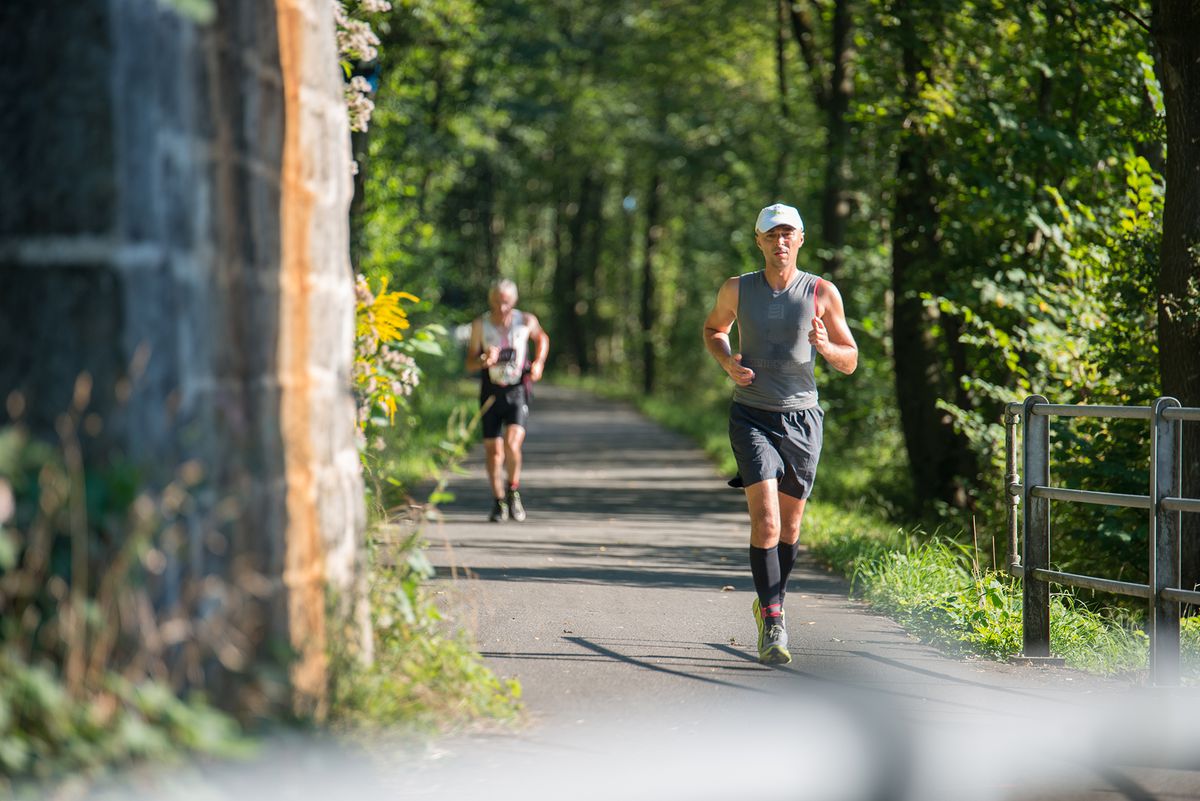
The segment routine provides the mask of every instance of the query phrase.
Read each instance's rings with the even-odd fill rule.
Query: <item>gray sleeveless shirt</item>
[[[815,293],[820,277],[800,271],[788,287],[781,291],[772,290],[762,270],[739,276],[737,323],[742,365],[754,370],[756,377],[748,387],[735,386],[732,400],[747,406],[771,411],[788,412],[811,408],[818,405],[818,395],[814,376],[813,349],[808,339],[812,327]]]

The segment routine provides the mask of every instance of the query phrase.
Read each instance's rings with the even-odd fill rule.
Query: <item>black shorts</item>
[[[744,487],[772,478],[778,480],[780,492],[802,500],[807,499],[812,491],[823,440],[823,411],[818,407],[791,412],[772,412],[734,403],[730,407],[729,437],[738,467],[738,475],[728,483],[734,487]]]
[[[501,437],[504,425],[518,425],[526,428],[529,411],[529,397],[523,383],[508,387],[501,387],[481,396],[481,406],[485,406],[482,416],[482,435],[484,439]],[[494,399],[489,405],[488,398]]]

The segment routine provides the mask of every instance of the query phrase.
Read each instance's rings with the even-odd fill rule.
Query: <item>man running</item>
[[[488,520],[503,523],[510,518],[519,522],[526,518],[519,491],[522,451],[528,417],[531,383],[541,380],[549,350],[549,338],[534,315],[514,308],[519,295],[516,284],[507,278],[493,282],[488,295],[490,311],[473,322],[466,358],[466,370],[481,371],[481,389],[482,427],[488,476],[495,500]],[[529,342],[536,348],[531,361],[529,352]]]
[[[839,373],[850,374],[857,368],[858,348],[846,322],[842,297],[834,284],[796,268],[797,254],[804,242],[804,225],[796,208],[776,203],[761,210],[755,225],[755,241],[764,257],[764,269],[726,280],[704,325],[705,347],[735,383],[730,411],[729,434],[739,473],[729,484],[745,489],[751,523],[749,558],[756,594],[752,607],[757,626],[759,661],[765,664],[790,663],[783,606],[787,581],[799,551],[799,532],[806,501],[812,489],[821,448],[823,418],[814,377],[814,351]],[[736,320],[740,352],[731,349],[730,332]]]

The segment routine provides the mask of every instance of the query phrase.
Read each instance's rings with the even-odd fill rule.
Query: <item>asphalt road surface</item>
[[[445,607],[474,637],[491,668],[522,683],[529,724],[520,738],[481,772],[498,798],[523,758],[540,765],[544,746],[600,796],[628,797],[641,782],[649,782],[646,797],[715,798],[777,788],[779,798],[1200,798],[1200,716],[1194,694],[1146,689],[1061,668],[1010,664],[944,655],[848,597],[848,585],[803,553],[789,583],[787,610],[793,664],[775,669],[757,664],[744,500],[689,441],[648,421],[630,407],[561,388],[538,386],[529,427],[521,489],[529,517],[524,523],[489,524],[490,495],[479,449],[451,488],[457,497],[427,531]],[[470,747],[446,747],[451,762],[487,761]],[[527,780],[517,778],[513,797],[538,797]],[[562,783],[546,775],[546,797],[556,797]],[[446,790],[470,786],[472,771],[464,772]]]

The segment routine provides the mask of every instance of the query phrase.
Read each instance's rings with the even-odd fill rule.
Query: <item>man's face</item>
[[[766,232],[756,233],[756,243],[766,258],[770,261],[777,261],[783,263],[794,263],[796,254],[803,243],[804,237],[803,231],[787,225],[779,225]]]
[[[516,300],[515,293],[508,291],[494,289],[489,294],[489,305],[493,313],[501,316],[505,316],[514,308]]]

